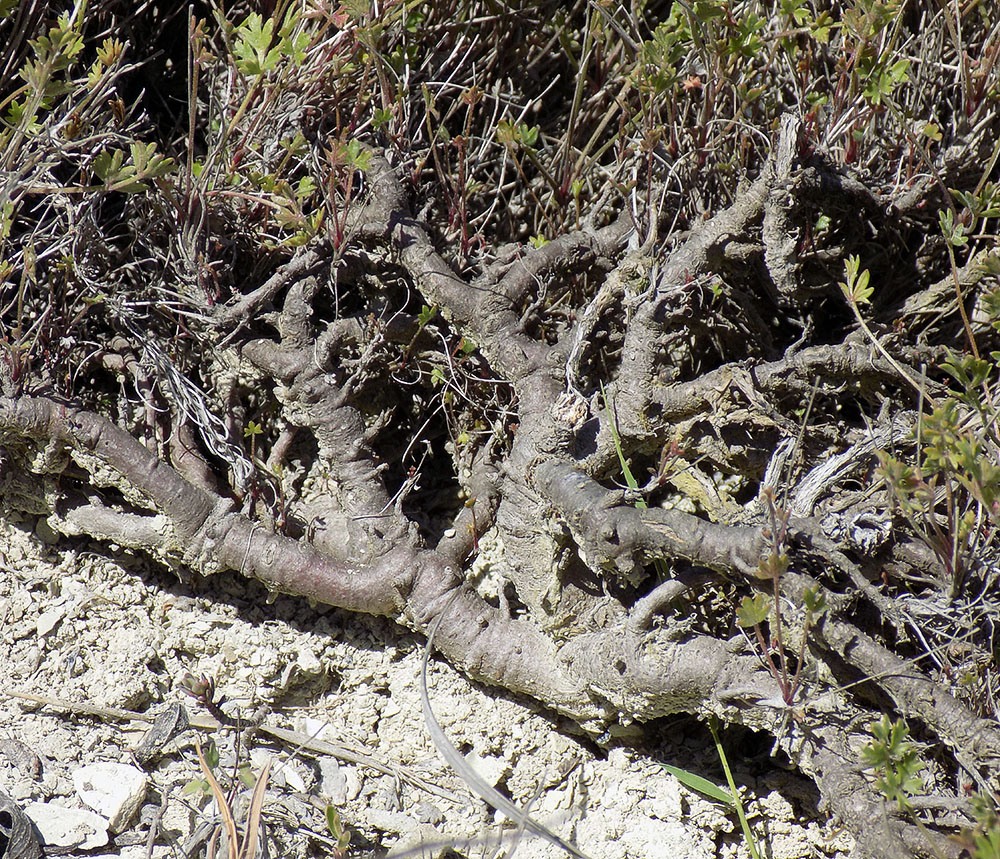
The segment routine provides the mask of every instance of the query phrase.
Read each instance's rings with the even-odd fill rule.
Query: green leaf
[[[538,140],[539,128],[522,123],[513,124],[506,120],[501,120],[498,124],[496,134],[498,142],[502,144],[512,144],[516,141],[526,148],[532,148]]]
[[[522,144],[526,147],[533,147],[537,141],[540,129],[536,126],[529,126],[524,123],[519,123],[517,127],[518,136]]]
[[[363,148],[360,142],[353,138],[346,146],[346,159],[348,164],[358,170],[365,171],[369,170],[371,159],[371,152]]]
[[[148,185],[141,180],[148,178],[159,178],[166,175],[175,169],[176,165],[173,159],[156,154],[156,143],[145,144],[133,141],[130,145],[130,157],[127,163],[125,152],[121,150],[103,151],[98,154],[91,163],[93,171],[104,183],[107,190],[125,193],[141,193],[149,189]]]
[[[327,805],[325,809],[325,817],[328,830],[335,840],[337,845],[338,850],[343,851],[348,847],[350,840],[350,834],[344,826],[339,814],[335,807],[331,805]]]
[[[930,122],[926,122],[921,132],[927,138],[936,142],[940,142],[943,138],[940,128],[937,124]]]
[[[742,628],[748,628],[758,626],[767,620],[770,614],[771,606],[771,599],[764,594],[758,594],[753,597],[744,597],[737,609],[736,616],[737,624]]]
[[[94,159],[92,166],[95,173],[104,183],[107,190],[128,193],[141,193],[149,188],[139,180],[134,165],[125,163],[125,153],[121,150],[115,150],[111,152],[104,151],[98,154]]]
[[[287,40],[279,40],[274,47],[270,47],[274,33],[274,22],[271,18],[265,21],[259,13],[251,13],[237,29],[237,39],[234,49],[236,65],[241,72],[250,76],[260,76],[273,69],[277,66],[288,47]]]
[[[12,229],[15,206],[13,202],[8,201],[0,205],[0,241],[8,238]]]
[[[437,312],[437,307],[424,305],[418,314],[417,320],[420,328],[424,327],[431,322]]]
[[[870,274],[867,269],[859,273],[860,263],[859,257],[851,254],[845,262],[846,282],[840,282],[841,289],[848,301],[853,305],[869,304],[873,289],[869,285]]]
[[[508,120],[500,120],[497,125],[496,134],[497,141],[503,145],[512,143],[514,139],[514,131],[513,126]]]
[[[218,767],[220,760],[220,754],[217,746],[213,741],[209,741],[204,750],[205,761],[209,768],[213,770]]]
[[[312,195],[318,189],[315,180],[309,176],[305,176],[300,179],[294,193],[297,200],[303,200]]]
[[[756,839],[751,828],[732,773],[718,730],[716,716],[710,716],[708,723],[727,781],[744,837],[752,859],[761,859],[761,852],[758,847]]]
[[[869,303],[873,290],[869,285],[870,274],[867,269],[859,274],[857,281],[855,285],[854,294],[855,299],[859,305]]]
[[[203,778],[195,778],[186,783],[182,789],[182,795],[202,794],[207,795],[211,795],[211,787],[208,781]]]
[[[609,427],[625,480],[631,490],[638,490],[638,484],[630,468],[629,463],[624,454],[614,415],[613,405],[609,402],[602,381],[601,390],[608,416]],[[645,500],[639,499],[636,503],[637,508],[643,509],[647,506]]]
[[[758,567],[758,575],[762,578],[768,580],[776,580],[781,578],[787,570],[789,566],[790,560],[787,554],[772,551],[768,556],[760,561]]]
[[[802,26],[809,19],[810,11],[806,4],[806,0],[781,0],[780,6],[782,14],[793,21],[795,26]]]
[[[809,25],[812,34],[816,41],[822,44],[828,44],[831,31],[836,25],[830,12],[828,11],[821,11]]]
[[[159,178],[171,172],[175,166],[173,159],[165,157],[156,153],[156,143],[144,144],[140,142],[132,142],[130,146],[130,151],[136,172],[146,178]]]
[[[809,614],[816,616],[822,615],[828,608],[825,596],[819,584],[814,586],[806,589],[803,594],[804,607]]]
[[[239,768],[238,775],[239,779],[246,787],[251,788],[255,787],[257,780],[252,768],[249,764],[245,764]]]
[[[116,175],[121,169],[124,159],[124,152],[120,150],[114,150],[110,152],[104,150],[95,157],[92,163],[92,167],[96,175],[103,181],[107,182],[111,176]]]
[[[968,391],[980,388],[989,377],[992,369],[991,365],[986,361],[967,354],[961,355],[952,352],[943,360],[941,367]]]
[[[960,247],[966,245],[968,241],[963,224],[955,222],[954,213],[949,207],[939,212],[939,222],[943,236],[953,247]]]
[[[677,767],[666,764],[660,765],[687,787],[715,801],[731,806],[735,804],[733,797],[729,792],[707,779],[703,777]]]

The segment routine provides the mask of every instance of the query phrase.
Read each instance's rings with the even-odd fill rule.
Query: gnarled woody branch
[[[595,730],[620,714],[643,719],[680,711],[721,713],[731,721],[745,721],[780,735],[781,712],[757,704],[779,697],[775,681],[743,647],[700,635],[680,643],[614,612],[601,630],[579,635],[559,647],[531,621],[513,618],[464,587],[440,626],[438,648],[452,662],[472,676],[536,698]],[[448,559],[410,543],[388,546],[363,569],[333,561],[306,543],[264,531],[221,499],[193,486],[103,417],[42,399],[0,399],[0,424],[7,433],[39,439],[56,439],[113,467],[170,520],[172,535],[147,549],[168,553],[184,545],[188,562],[202,569],[235,569],[273,588],[351,610],[390,616],[416,630],[426,630],[440,613],[461,578]],[[731,544],[739,529],[724,529],[681,514],[667,519],[618,505],[618,499],[564,464],[548,463],[537,468],[535,479],[579,528],[588,528],[602,511],[619,516],[603,537],[620,536],[627,552],[637,548],[643,529],[656,550],[732,573],[744,572],[761,544],[750,528],[738,533],[749,546],[736,550]],[[962,706],[936,695],[931,723],[958,741],[972,740],[971,755],[996,751],[995,737],[975,720],[970,721]],[[829,758],[832,735],[821,744],[815,740],[832,728],[817,721],[810,741],[793,740],[790,747],[802,769],[821,782],[849,764]],[[866,671],[888,664],[871,656],[871,647],[857,647],[864,637],[841,621],[830,621],[818,639],[851,659],[857,652]],[[882,815],[893,845],[916,838],[904,826]],[[101,525],[108,537],[127,536],[127,514],[122,514],[122,535],[112,534],[114,517],[105,515]],[[865,806],[873,815],[877,800],[866,793]],[[875,841],[871,855],[889,855]],[[860,802],[857,792],[842,800],[847,804]],[[790,575],[791,590],[806,586]],[[613,538],[592,545],[614,546]]]
[[[760,527],[729,526],[710,523],[682,511],[657,509],[642,510],[623,505],[621,494],[609,492],[569,463],[550,459],[538,465],[533,473],[535,485],[569,525],[579,546],[588,556],[592,564],[602,567],[613,566],[626,576],[658,556],[685,561],[722,572],[736,571],[751,577],[762,555],[764,543]]]
[[[89,521],[86,507],[71,514],[75,534],[92,526],[107,538],[134,544],[135,536],[163,535],[159,544],[139,546],[155,553],[182,553],[186,563],[202,571],[233,569],[278,591],[303,596],[352,611],[389,616],[422,632],[434,621],[452,589],[460,584],[456,569],[435,553],[406,545],[389,548],[363,569],[335,562],[306,543],[270,533],[202,490],[192,486],[135,440],[101,416],[40,398],[0,399],[0,423],[7,431],[37,439],[51,438],[99,457],[166,514],[172,526],[170,536],[151,528],[134,529],[134,514],[102,511],[99,522]],[[603,721],[615,714],[593,701],[573,660],[558,656],[554,642],[530,622],[508,617],[466,589],[443,620],[437,646],[451,662],[475,677],[533,697],[584,722]]]
[[[389,164],[375,156],[369,178],[373,189],[357,235],[389,246],[424,297],[479,343],[491,369],[516,394],[519,425],[505,460],[487,453],[471,476],[504,537],[506,557],[529,562],[512,584],[527,614],[513,617],[504,598],[495,606],[464,585],[461,568],[475,543],[476,515],[464,510],[455,521],[462,533],[431,550],[387,492],[374,448],[381,424],[367,425],[358,399],[359,381],[342,373],[343,342],[366,348],[363,324],[326,329],[324,348],[316,349],[311,320],[316,284],[300,277],[322,260],[309,255],[253,296],[254,308],[289,287],[277,324],[279,338],[245,342],[242,355],[279,383],[276,392],[290,422],[314,435],[334,491],[316,502],[341,515],[336,536],[324,542],[276,534],[234,509],[229,499],[192,484],[104,417],[43,399],[0,400],[0,424],[6,434],[65,444],[101,485],[109,465],[131,507],[64,497],[50,519],[55,527],[135,545],[207,573],[230,568],[276,589],[353,611],[385,615],[419,632],[441,619],[436,647],[457,667],[481,680],[533,697],[597,733],[618,718],[645,720],[677,712],[710,713],[772,733],[805,774],[814,776],[834,811],[853,828],[869,855],[955,854],[951,845],[889,816],[862,774],[844,725],[869,719],[870,711],[807,670],[800,687],[805,698],[792,700],[757,653],[743,642],[677,629],[665,611],[669,587],[644,598],[624,587],[616,600],[598,588],[580,587],[558,608],[565,638],[552,637],[546,627],[548,587],[570,592],[561,576],[585,567],[603,587],[645,584],[646,565],[657,559],[693,566],[687,587],[697,587],[705,569],[760,588],[755,576],[770,539],[761,526],[711,523],[678,511],[636,508],[595,481],[618,454],[610,440],[610,414],[563,385],[576,343],[614,303],[595,300],[594,319],[576,319],[553,340],[529,336],[516,306],[531,297],[540,276],[603,266],[604,257],[620,252],[630,226],[625,218],[591,235],[583,231],[530,253],[505,272],[493,268],[471,288],[436,252],[426,230],[410,213]],[[694,381],[667,385],[649,383],[663,335],[660,311],[690,275],[712,270],[712,257],[731,231],[742,232],[761,215],[775,175],[770,165],[743,198],[693,232],[631,304],[620,370],[610,389],[624,445],[660,439],[676,421],[726,410],[724,398],[738,392],[763,416],[770,410],[765,397],[808,391],[815,374],[836,385],[867,375],[876,381],[892,377],[857,344],[809,348],[766,364],[731,363]],[[849,615],[850,599],[827,591],[795,566],[829,560],[809,542],[805,525],[792,532],[793,567],[780,582],[784,622],[811,645],[810,659],[840,656],[945,742],[963,751],[974,774],[998,759],[998,732],[858,628]],[[801,607],[807,587],[825,596],[831,612],[807,632]],[[552,510],[552,543],[537,549],[538,510]],[[788,121],[781,144],[787,174],[795,127]],[[818,695],[836,700],[837,719],[812,707]]]
[[[570,525],[582,550],[590,552],[592,564],[629,571],[642,555],[647,561],[660,556],[672,561],[683,560],[727,574],[742,574],[752,581],[766,544],[761,527],[727,526],[709,523],[679,511],[638,509],[624,504],[620,493],[608,491],[567,463],[551,461],[537,466],[534,480],[548,500],[558,509]],[[849,622],[840,619],[838,609],[847,611],[846,600],[826,590],[816,579],[790,570],[781,579],[782,592],[793,607],[805,605],[807,590],[821,595],[835,610],[817,621],[812,642],[842,657],[891,696],[902,713],[918,717],[954,748],[967,751],[986,768],[1000,763],[1000,730],[993,721],[979,718],[915,666],[909,665]]]
[[[167,154],[208,147],[211,162],[240,134],[248,158],[231,160],[227,189],[213,194],[185,168],[128,197],[124,222],[104,191],[77,187],[68,222],[60,206],[18,204],[74,179],[79,141],[36,134],[13,171],[31,180],[14,189],[11,236],[34,236],[39,259],[13,245],[8,263],[33,270],[0,315],[10,346],[0,368],[0,404],[0,499],[61,531],[143,548],[178,570],[234,570],[271,588],[391,619],[417,632],[440,627],[436,648],[468,675],[533,698],[600,735],[620,723],[686,712],[767,732],[871,856],[954,856],[959,849],[938,834],[970,822],[966,772],[995,793],[1000,731],[992,719],[990,623],[997,613],[989,502],[959,475],[927,479],[925,515],[908,529],[889,507],[903,483],[874,469],[874,451],[913,444],[901,416],[938,398],[943,357],[961,316],[985,357],[997,346],[984,311],[988,207],[998,121],[985,94],[989,62],[957,81],[944,17],[921,38],[898,29],[920,61],[916,79],[892,81],[900,111],[873,109],[854,68],[832,75],[829,54],[812,21],[792,38],[819,109],[766,62],[747,62],[746,93],[784,89],[789,114],[700,73],[713,45],[688,41],[685,22],[579,3],[552,29],[532,8],[498,19],[476,2],[443,17],[432,7],[416,33],[390,11],[338,27],[309,15],[294,25],[296,49],[279,101],[226,50],[202,52],[203,91],[247,99],[221,138],[196,121],[185,140],[158,141]],[[910,721],[928,796],[912,798],[919,827],[864,767],[862,749],[882,712]],[[941,545],[971,527],[968,557],[982,565],[954,584],[945,607],[941,571],[903,545],[905,534]],[[404,51],[411,87],[370,100],[356,61]],[[875,287],[860,337],[836,281],[856,254]],[[94,99],[83,124],[118,134],[121,118]],[[747,40],[778,46],[789,34],[779,13]],[[962,22],[970,55],[988,54],[992,30]],[[898,387],[900,366],[928,367],[918,398]],[[691,43],[699,50],[679,60],[674,83],[661,76],[664,53]],[[965,244],[942,242],[937,209],[949,208]],[[141,404],[118,400],[108,374],[139,383]],[[42,112],[64,126],[75,97],[69,91]],[[54,391],[106,417],[22,392]],[[678,492],[700,509],[698,517],[670,508]],[[120,350],[109,335],[120,324],[134,342]],[[538,248],[512,244],[535,232],[548,241]],[[109,319],[94,310],[95,295],[117,310]],[[220,462],[244,466],[231,484]],[[933,115],[922,135],[908,120]],[[572,66],[577,86],[555,85]],[[369,23],[386,37],[368,45]],[[170,109],[154,125],[176,127]],[[250,458],[234,439],[251,436]]]

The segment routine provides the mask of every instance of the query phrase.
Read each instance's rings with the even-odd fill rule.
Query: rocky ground
[[[440,759],[423,724],[419,684],[423,642],[385,621],[353,617],[283,596],[271,601],[263,588],[234,576],[181,580],[123,549],[110,559],[83,540],[69,550],[56,549],[44,520],[6,518],[0,523],[0,615],[5,663],[0,676],[0,789],[35,820],[50,852],[80,856],[165,857],[206,855],[220,819],[207,790],[200,790],[196,743],[216,742],[221,759],[215,771],[224,788],[237,784],[230,802],[240,817],[249,802],[250,788],[233,775],[245,763],[256,773],[273,760],[263,809],[268,856],[338,856],[323,810],[334,807],[352,837],[345,855],[498,856],[502,819],[474,797]],[[520,803],[532,802],[532,814],[596,859],[708,858],[749,855],[735,812],[683,787],[661,764],[678,766],[722,783],[723,775],[708,731],[687,716],[629,729],[599,746],[533,706],[475,686],[441,663],[432,663],[429,677],[431,702],[446,733],[486,779]],[[767,741],[730,733],[725,737],[735,775],[749,797],[752,822],[774,858],[844,856],[852,847],[848,838],[824,821],[813,786],[769,761]],[[239,731],[218,727],[202,705],[180,690],[184,674],[212,678],[224,713],[260,727]],[[153,717],[181,703],[193,724],[145,760],[141,744]],[[75,816],[68,809],[89,810],[80,793],[102,809],[93,792],[123,784],[129,773],[138,783],[118,820],[95,814]],[[516,845],[519,858],[557,856],[559,849],[542,840],[525,838]],[[102,761],[123,765],[129,769],[92,769]]]

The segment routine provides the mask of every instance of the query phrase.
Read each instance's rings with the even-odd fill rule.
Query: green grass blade
[[[751,855],[752,859],[761,859],[757,844],[749,823],[726,756],[719,736],[714,717],[708,723],[724,770],[744,837]]]
[[[612,404],[608,400],[605,389],[602,382],[601,391],[608,417],[609,426],[614,444],[620,463],[623,475],[629,488],[635,491],[639,489],[637,481],[631,471],[628,461],[625,457],[617,427]],[[636,508],[646,508],[646,502],[640,499],[635,502]]]
[[[662,764],[663,768],[678,779],[682,784],[714,801],[731,806],[736,804],[733,796],[724,789],[706,778],[671,765]]]

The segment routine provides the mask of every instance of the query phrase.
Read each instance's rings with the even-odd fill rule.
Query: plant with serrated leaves
[[[0,187],[0,289],[5,290],[18,272],[13,298],[4,302],[17,310],[12,325],[0,324],[0,348],[4,363],[5,395],[18,394],[29,369],[41,355],[45,361],[57,360],[78,341],[91,308],[102,301],[106,291],[81,274],[79,255],[70,251],[64,235],[58,246],[66,211],[83,221],[99,202],[95,192],[114,191],[137,195],[150,189],[149,181],[164,181],[174,169],[173,161],[139,138],[116,84],[126,70],[127,42],[113,36],[95,42],[86,34],[92,18],[87,1],[79,0],[22,45],[26,55],[13,76],[2,82],[0,141]],[[13,9],[9,5],[0,9],[0,23],[11,33]],[[47,197],[66,200],[66,206],[37,203]],[[83,64],[86,56],[94,57],[88,66]]]
[[[998,798],[996,794],[990,795],[978,794],[972,797],[971,802],[975,823],[974,827],[968,827],[954,837],[972,859],[1000,859],[1000,813],[998,813]]]
[[[916,744],[909,740],[909,728],[900,720],[891,720],[887,714],[880,721],[872,724],[870,728],[873,740],[862,749],[863,758],[875,774],[875,787],[891,802],[895,802],[901,811],[911,811],[910,799],[923,788],[923,783],[919,776],[923,768]]]
[[[881,474],[889,487],[898,509],[941,562],[952,598],[957,596],[971,567],[988,558],[1000,523],[1000,468],[996,464],[997,446],[987,423],[970,417],[969,399],[979,397],[988,375],[996,375],[996,368],[969,356],[953,356],[942,366],[962,387],[957,396],[950,397],[921,418],[917,432],[918,458],[912,466],[885,452],[880,454]],[[974,407],[983,408],[977,398]]]
[[[764,494],[769,513],[771,549],[759,562],[756,576],[771,583],[773,596],[762,593],[744,597],[736,609],[736,624],[743,629],[752,629],[759,652],[769,672],[778,684],[785,704],[791,707],[801,686],[806,649],[810,631],[827,610],[826,600],[818,586],[804,591],[799,649],[794,656],[794,667],[790,668],[790,661],[785,639],[785,622],[781,610],[780,579],[788,571],[790,560],[786,549],[788,514],[777,507],[771,491]],[[771,624],[772,640],[765,639],[764,624]]]
[[[157,153],[155,143],[144,144],[140,142],[130,144],[128,154],[119,149],[103,152],[96,156],[92,164],[93,171],[103,182],[107,191],[117,191],[130,194],[138,194],[149,190],[150,186],[145,180],[153,180],[165,177],[175,170],[176,165],[173,159]]]
[[[992,352],[988,359],[980,356],[963,304],[964,298],[955,278],[958,302],[972,353],[949,352],[939,367],[954,383],[943,398],[923,397],[931,406],[930,413],[921,415],[913,437],[917,457],[911,462],[882,450],[878,454],[880,463],[879,474],[889,489],[897,511],[907,520],[916,535],[929,547],[943,568],[942,582],[948,586],[951,599],[959,595],[971,569],[986,567],[995,562],[995,548],[1000,521],[1000,439],[997,432],[997,397],[1000,392],[1000,352]],[[940,212],[940,223],[954,267],[954,250],[967,242],[967,228],[955,219],[950,208]],[[984,293],[981,307],[990,325],[1000,334],[1000,289]],[[986,216],[996,208],[992,190],[987,196],[971,195],[965,201],[969,209]],[[981,263],[985,274],[999,264],[992,254]]]
[[[309,40],[306,33],[294,33],[296,18],[294,10],[290,10],[276,37],[274,18],[264,20],[260,14],[252,13],[236,28],[233,55],[237,69],[245,75],[260,77],[276,69],[284,59],[300,63],[305,59],[304,49]]]

